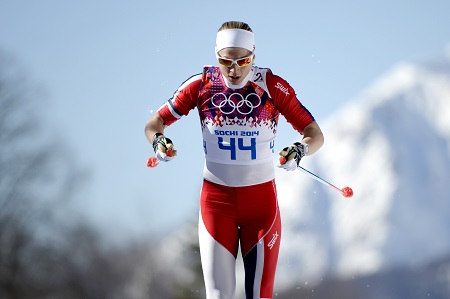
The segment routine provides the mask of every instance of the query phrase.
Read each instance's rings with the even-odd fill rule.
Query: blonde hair
[[[219,28],[218,32],[228,29],[241,29],[253,32],[249,25],[247,23],[239,21],[229,21],[224,23],[223,23],[221,27]]]

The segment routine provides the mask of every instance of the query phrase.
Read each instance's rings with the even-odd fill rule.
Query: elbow
[[[318,141],[319,147],[320,148],[324,145],[325,141],[324,135],[323,134],[321,130],[318,137]]]
[[[324,144],[324,136],[320,128],[316,122],[314,122],[307,126],[303,132],[304,137],[303,140],[304,142],[308,143],[309,147],[309,154],[307,155],[311,155],[318,151]]]
[[[319,130],[312,138],[311,142],[312,148],[312,152],[311,149],[311,145],[310,148],[310,154],[312,154],[316,152],[320,149],[321,149],[324,144],[324,137],[323,133]]]

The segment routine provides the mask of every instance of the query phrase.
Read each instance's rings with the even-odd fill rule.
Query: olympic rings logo
[[[261,98],[255,93],[250,93],[245,97],[239,93],[234,93],[228,96],[223,93],[217,93],[212,96],[211,101],[212,105],[220,110],[225,115],[231,114],[236,111],[243,115],[247,115],[253,112],[253,110],[261,105]],[[237,103],[234,102],[233,99],[237,100]]]

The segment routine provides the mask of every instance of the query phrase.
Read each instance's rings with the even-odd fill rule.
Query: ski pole
[[[320,182],[333,188],[339,191],[340,191],[343,196],[348,198],[353,196],[353,190],[349,187],[345,187],[341,189],[337,187],[329,182],[320,177],[306,169],[301,166],[298,166],[298,169],[309,175],[313,178]]]

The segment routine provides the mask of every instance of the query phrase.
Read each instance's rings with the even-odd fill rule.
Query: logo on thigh
[[[271,240],[268,244],[267,246],[271,249],[272,249],[275,244],[277,240],[279,235],[278,236],[277,230],[273,235],[272,239]]]

